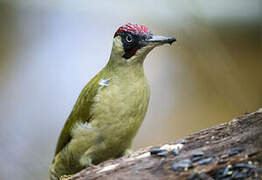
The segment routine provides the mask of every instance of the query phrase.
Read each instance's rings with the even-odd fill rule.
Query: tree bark
[[[165,179],[179,180],[188,179],[194,180],[209,179],[262,179],[262,108],[256,112],[250,113],[236,118],[229,122],[205,129],[195,133],[177,142],[170,142],[166,147],[171,147],[171,149],[163,150],[159,153],[154,155],[150,153],[151,147],[147,147],[125,156],[118,159],[107,161],[96,166],[85,169],[71,177],[67,180],[107,179],[112,180],[118,179],[121,180],[133,179],[140,180],[148,179],[152,180]],[[172,147],[182,147],[179,151],[179,155],[175,155],[172,151]]]

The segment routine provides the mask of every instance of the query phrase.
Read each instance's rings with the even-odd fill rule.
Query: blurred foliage
[[[194,131],[227,121],[238,115],[258,109],[262,104],[262,27],[261,20],[262,10],[261,1],[212,1],[212,2],[200,0],[192,2],[167,0],[153,3],[149,1],[134,1],[128,4],[124,1],[98,1],[94,2],[79,0],[70,2],[60,1],[14,1],[0,1],[0,142],[2,146],[0,164],[0,179],[47,179],[47,173],[53,154],[58,135],[82,88],[106,63],[110,54],[113,33],[119,25],[132,21],[146,25],[157,34],[175,36],[177,40],[173,47],[165,46],[155,50],[148,56],[145,65],[145,71],[151,86],[151,101],[147,116],[134,142],[134,149],[142,147],[176,140]]]

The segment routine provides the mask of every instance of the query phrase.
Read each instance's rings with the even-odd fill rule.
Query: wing
[[[88,122],[92,119],[92,114],[90,114],[90,108],[93,103],[94,96],[96,95],[99,87],[99,82],[102,77],[103,70],[102,70],[86,85],[80,94],[73,109],[64,126],[57,143],[55,154],[55,156],[62,150],[63,150],[70,141],[72,137],[71,136],[71,132],[73,125],[77,122]]]

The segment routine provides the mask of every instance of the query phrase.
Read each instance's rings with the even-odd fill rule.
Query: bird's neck
[[[143,66],[144,58],[146,57],[140,57],[140,59],[126,60],[120,56],[115,54],[114,52],[111,52],[111,55],[107,65],[106,64],[105,70],[109,73],[113,75],[116,75],[124,78],[133,77],[139,78],[144,78],[144,71]],[[125,61],[130,61],[128,62],[123,62]]]

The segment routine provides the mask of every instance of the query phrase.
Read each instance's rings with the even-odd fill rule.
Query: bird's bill
[[[172,37],[168,37],[156,35],[152,35],[147,39],[144,41],[153,43],[162,44],[169,43],[171,45],[172,43],[176,41],[176,39]]]

